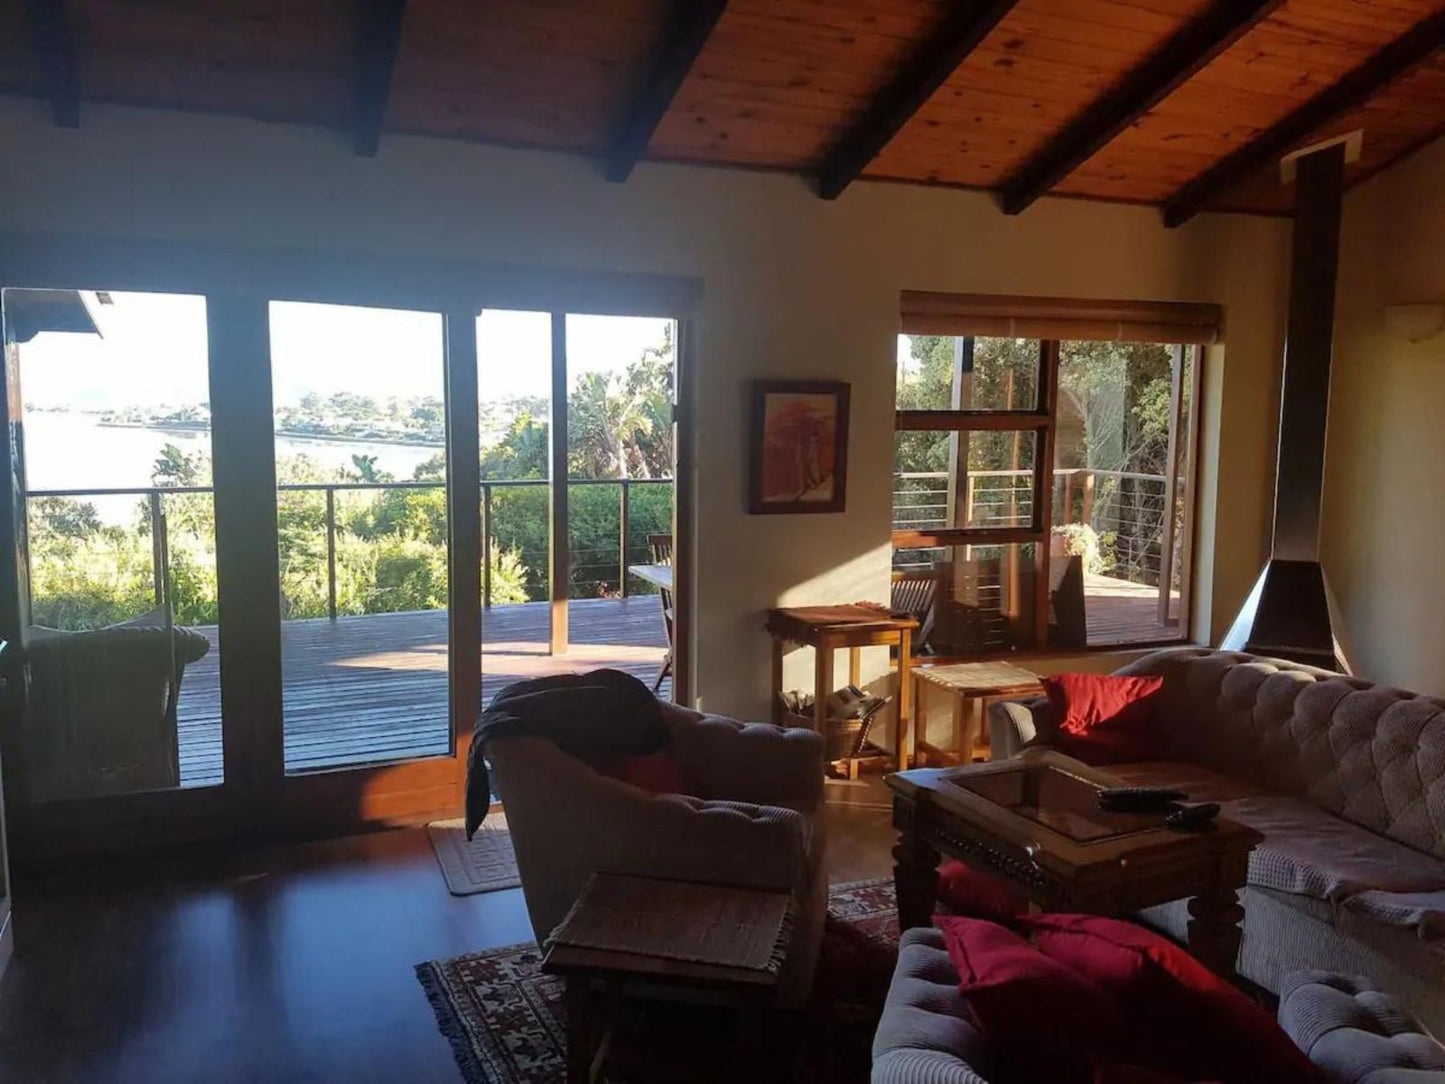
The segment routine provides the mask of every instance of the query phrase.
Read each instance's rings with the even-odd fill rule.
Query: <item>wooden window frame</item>
[[[1047,652],[1050,569],[1061,338],[1038,338],[1037,406],[1032,410],[996,410],[960,409],[957,402],[958,380],[954,380],[954,408],[895,410],[895,431],[947,432],[955,436],[950,442],[951,461],[958,459],[957,436],[974,432],[1035,432],[1037,436],[1032,476],[1031,522],[1027,526],[894,529],[891,533],[893,550],[1033,544],[1035,570],[1031,618],[1032,652]],[[1177,486],[1182,479],[1186,495],[1183,524],[1176,537],[1172,511],[1165,518],[1164,562],[1172,569],[1177,553],[1181,571],[1177,636],[1062,649],[1069,651],[1119,650],[1142,644],[1154,645],[1185,642],[1192,624],[1191,589],[1198,460],[1199,412],[1204,350],[1202,336],[1197,342],[1172,344],[1171,423],[1168,440],[1165,508],[1172,509],[1177,501]],[[1191,362],[1188,407],[1184,408],[1183,368],[1186,351]],[[1170,624],[1166,595],[1160,597],[1160,626]],[[952,479],[947,507],[956,509]],[[953,335],[961,342],[972,343],[976,335]],[[904,334],[949,334],[908,330]]]

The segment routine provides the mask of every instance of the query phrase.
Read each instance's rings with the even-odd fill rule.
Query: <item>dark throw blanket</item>
[[[567,754],[584,758],[646,754],[661,750],[668,742],[659,701],[641,680],[619,670],[601,669],[589,673],[540,678],[515,683],[502,690],[478,718],[469,755],[465,808],[467,838],[471,838],[487,813],[492,798],[485,756],[486,742],[497,737],[528,736],[549,739]]]

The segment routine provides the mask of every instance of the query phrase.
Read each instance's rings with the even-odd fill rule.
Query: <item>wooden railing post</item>
[[[1091,470],[1086,470],[1083,477],[1082,496],[1082,504],[1080,522],[1092,526],[1094,504],[1095,482],[1095,473]]]
[[[625,478],[620,481],[619,514],[620,519],[619,542],[619,583],[621,598],[628,598],[628,582],[627,561],[629,537],[629,530],[630,480]]]
[[[335,489],[329,486],[326,490],[327,562],[328,608],[329,618],[334,621],[337,617],[336,557],[335,500]]]
[[[167,528],[159,490],[152,490],[149,494],[149,513],[152,538],[153,588],[154,601],[157,606],[165,605],[169,601],[168,578]]]
[[[1074,522],[1073,512],[1074,504],[1074,471],[1063,472],[1062,524],[1070,524]]]
[[[492,568],[490,560],[493,510],[492,503],[492,488],[490,484],[482,483],[482,516],[481,533],[483,596],[483,607],[490,609],[492,602]]]

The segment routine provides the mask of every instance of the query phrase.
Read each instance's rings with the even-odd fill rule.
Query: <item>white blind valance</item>
[[[1200,303],[1063,299],[1059,298],[904,291],[901,298],[902,332],[908,334],[1005,337],[1040,339],[1208,344],[1221,340],[1222,312],[1218,305]]]

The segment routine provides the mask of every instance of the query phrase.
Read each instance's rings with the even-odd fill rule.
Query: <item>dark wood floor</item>
[[[286,621],[282,627],[285,763],[289,772],[442,755],[449,749],[447,718],[447,613],[439,610]],[[665,636],[657,596],[576,600],[569,603],[570,647],[565,655],[548,654],[549,603],[494,606],[484,612],[482,666],[484,702],[506,685],[521,678],[606,667],[627,670],[652,684],[665,653]],[[185,671],[178,712],[181,780],[184,787],[221,783],[222,733],[217,629],[210,626],[197,629],[212,641],[212,651]],[[670,678],[663,686],[663,695],[670,695]]]
[[[16,885],[17,956],[0,985],[0,1081],[150,1084],[227,1082],[456,1082],[460,1077],[411,968],[418,962],[531,939],[520,889],[460,898],[449,896],[423,829],[405,829],[304,845],[241,852],[208,860],[77,871],[72,881]],[[829,786],[829,876],[833,883],[889,873],[892,835],[875,780],[869,788]]]

